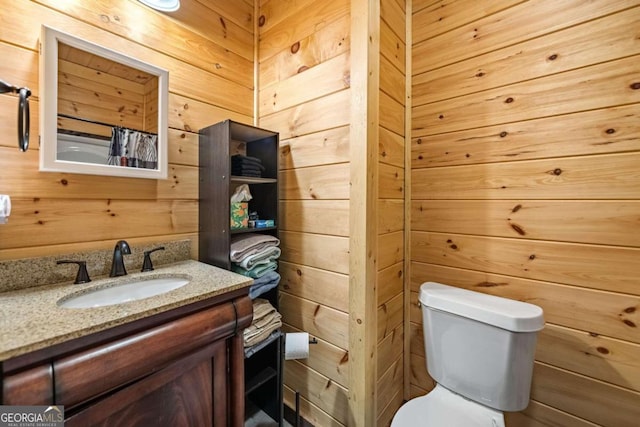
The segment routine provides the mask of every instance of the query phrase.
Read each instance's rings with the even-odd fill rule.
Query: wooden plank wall
[[[636,1],[493,0],[490,5],[472,0],[413,1],[412,97],[411,316],[411,395],[423,394],[434,385],[425,372],[420,312],[416,304],[420,283],[430,280],[533,303],[543,307],[547,324],[539,336],[530,404],[526,411],[507,415],[508,426],[636,426],[640,417],[640,125],[640,3]]]
[[[281,152],[280,163],[280,232],[282,255],[280,259],[281,287],[280,309],[286,331],[306,330],[319,341],[310,348],[310,358],[285,362],[285,404],[295,408],[294,392],[300,392],[301,415],[316,426],[347,425],[350,418],[348,398],[349,334],[349,224],[350,205],[349,118],[351,97],[350,82],[350,1],[299,0],[295,1],[263,0],[260,4],[258,23],[259,98],[258,107],[259,126],[280,133]]]
[[[0,78],[18,86],[28,86],[34,92],[31,101],[31,144],[28,153],[19,153],[16,147],[16,121],[17,97],[0,94],[0,194],[11,194],[14,208],[8,224],[0,226],[0,259],[13,259],[112,247],[116,239],[125,238],[132,244],[190,238],[197,248],[198,212],[198,129],[227,118],[247,123],[253,123],[253,95],[254,83],[253,0],[233,2],[219,0],[183,1],[181,10],[170,14],[157,13],[135,1],[124,0],[69,2],[50,0],[20,1],[3,4],[2,21],[0,28]],[[169,70],[169,180],[132,179],[57,173],[38,172],[38,43],[42,23]]]
[[[382,0],[380,4],[379,103],[378,157],[377,217],[377,253],[376,302],[378,307],[377,330],[377,370],[376,405],[378,426],[388,426],[397,410],[403,402],[404,366],[404,238],[405,159],[406,50],[406,11],[405,0]]]

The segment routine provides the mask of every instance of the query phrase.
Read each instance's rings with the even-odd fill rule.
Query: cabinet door
[[[167,367],[137,382],[114,393],[94,404],[69,417],[65,422],[65,426],[139,426],[143,427],[160,426],[184,427],[201,426],[228,426],[227,365],[227,343],[222,341],[210,345],[179,360]]]

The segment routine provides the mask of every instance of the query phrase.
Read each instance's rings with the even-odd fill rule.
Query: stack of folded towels
[[[244,275],[253,278],[254,282],[249,290],[249,295],[253,302],[253,320],[251,325],[244,330],[244,339],[245,355],[248,357],[259,350],[272,340],[268,339],[281,333],[279,329],[282,325],[281,316],[268,300],[257,297],[274,288],[279,284],[280,276],[277,272],[277,260],[282,252],[279,247],[280,239],[267,234],[251,233],[232,236],[230,250],[230,256],[233,271]]]
[[[271,304],[267,300],[260,298],[256,298],[253,302],[253,320],[251,325],[245,329],[243,334],[244,340],[245,354],[250,355],[246,353],[249,348],[255,351],[257,347],[274,333],[279,333],[278,330],[282,325],[281,316]]]
[[[246,234],[234,235],[231,240],[230,251],[230,259],[232,262],[232,270],[237,273],[253,278],[254,282],[249,291],[250,298],[254,299],[258,296],[276,287],[280,280],[280,275],[276,272],[277,268],[277,260],[281,253],[279,246],[279,239],[271,235],[255,233],[248,233]]]
[[[231,156],[231,171],[232,175],[240,176],[255,177],[261,177],[263,172],[265,171],[265,167],[262,165],[262,161],[258,158],[254,157],[241,155],[238,154]]]

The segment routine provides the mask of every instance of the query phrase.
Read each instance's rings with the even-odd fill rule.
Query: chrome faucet
[[[116,243],[114,250],[111,270],[110,277],[114,277],[127,275],[126,269],[124,264],[123,255],[127,255],[131,254],[130,248],[127,242],[123,240],[121,240]]]

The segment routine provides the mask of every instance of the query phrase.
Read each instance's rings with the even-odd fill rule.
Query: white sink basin
[[[181,287],[189,283],[188,279],[181,277],[164,277],[160,278],[143,279],[113,286],[100,288],[71,297],[64,297],[58,301],[58,305],[65,308],[86,308],[99,307],[123,303],[143,299],[162,294]]]

